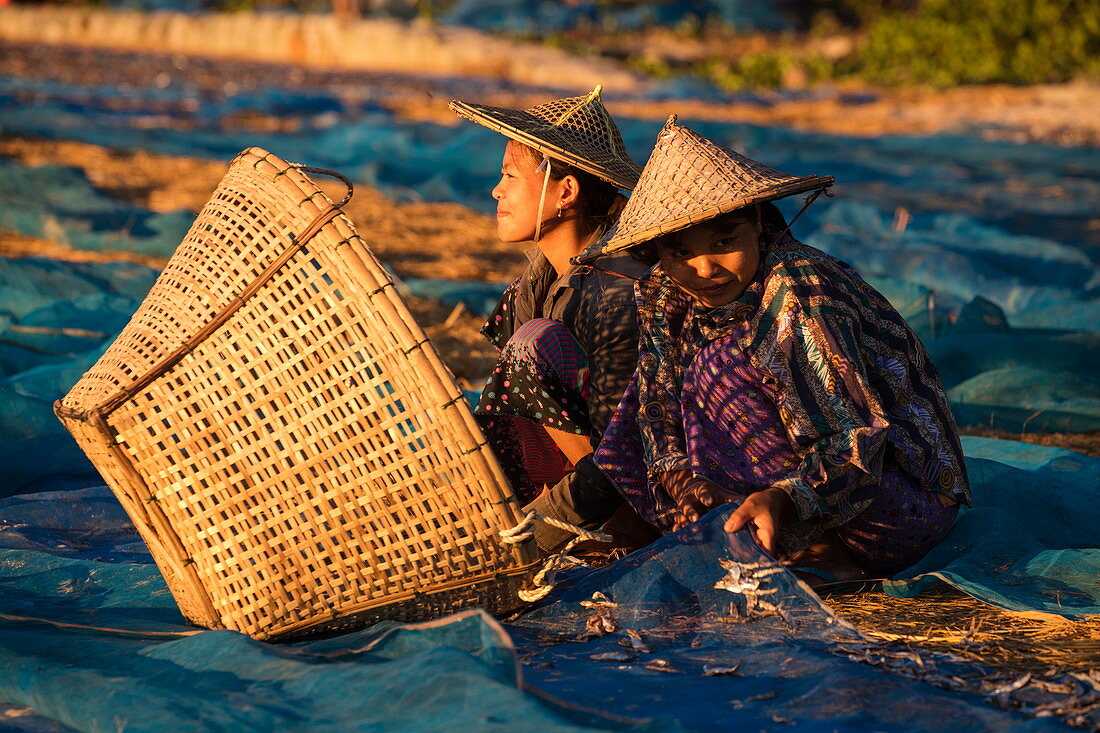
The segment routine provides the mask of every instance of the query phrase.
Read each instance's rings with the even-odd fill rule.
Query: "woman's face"
[[[754,210],[707,221],[664,237],[659,242],[657,248],[663,268],[675,284],[705,307],[717,307],[729,304],[743,294],[755,275],[760,262],[759,236],[761,231],[759,217]]]
[[[491,192],[497,203],[496,219],[498,237],[505,242],[522,242],[534,239],[544,175],[536,170],[541,160],[530,154],[529,150],[511,140],[507,145],[502,162],[501,179]],[[561,182],[550,180],[547,189],[542,219],[552,218],[557,212]]]

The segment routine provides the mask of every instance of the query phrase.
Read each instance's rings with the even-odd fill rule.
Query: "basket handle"
[[[346,194],[342,200],[333,205],[338,208],[343,206],[349,202],[354,192],[354,187],[352,181],[342,174],[337,171],[309,166],[302,164],[290,164],[290,167],[308,173],[317,174],[332,177],[342,182],[347,188]]]

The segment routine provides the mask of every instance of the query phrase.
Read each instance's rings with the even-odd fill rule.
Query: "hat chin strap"
[[[550,158],[544,154],[543,160],[535,171],[545,169],[543,181],[536,219],[536,224],[534,238],[535,244],[540,241],[543,217],[543,211],[548,185],[551,173],[551,165]]]

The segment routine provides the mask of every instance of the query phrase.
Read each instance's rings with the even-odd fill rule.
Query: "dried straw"
[[[1100,668],[1100,616],[1076,622],[1051,614],[1025,614],[1008,612],[989,605],[946,585],[941,585],[914,598],[895,598],[878,591],[846,596],[830,596],[825,600],[837,613],[873,639],[903,642],[917,649],[951,653],[977,660],[993,668],[1017,674],[1080,671]]]

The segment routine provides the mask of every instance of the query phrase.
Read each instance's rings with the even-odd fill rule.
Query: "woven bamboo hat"
[[[597,85],[592,92],[584,96],[555,100],[523,110],[496,107],[452,100],[448,106],[457,114],[553,157],[575,166],[623,189],[634,189],[642,169],[628,154],[617,126],[604,106],[600,96],[602,85]]]
[[[794,176],[771,169],[676,123],[676,115],[671,115],[664,126],[636,187],[618,220],[604,237],[575,259],[579,263],[590,262],[601,256],[612,254],[661,236],[741,208],[832,185],[834,178],[830,176]]]

